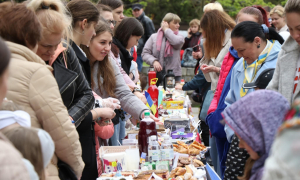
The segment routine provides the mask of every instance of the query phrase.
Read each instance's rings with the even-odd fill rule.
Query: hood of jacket
[[[33,62],[38,63],[44,65],[46,65],[46,63],[36,54],[28,48],[22,45],[7,41],[6,42],[6,43],[9,48],[11,52],[11,58],[15,58],[19,60]],[[54,71],[53,70],[51,66],[47,66],[47,67],[50,71]]]
[[[252,168],[252,173],[251,180],[253,175],[254,179],[260,179],[263,166],[265,161],[269,154],[270,149],[275,137],[277,130],[281,125],[290,106],[287,100],[280,94],[274,91],[266,90],[258,90],[242,98],[230,106],[226,108],[223,114],[226,124],[228,124],[241,139],[242,139],[258,154],[259,158],[254,164]]]
[[[238,53],[237,52],[233,47],[232,45],[229,50],[230,54],[236,59],[234,60],[238,60],[241,58],[238,57]]]

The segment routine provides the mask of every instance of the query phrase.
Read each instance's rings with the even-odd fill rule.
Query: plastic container
[[[140,129],[138,135],[138,145],[140,154],[140,156],[142,152],[146,153],[148,156],[148,142],[149,144],[148,138],[153,135],[157,136],[156,123],[150,117],[150,112],[144,112],[145,118],[141,120],[140,125]]]
[[[165,75],[163,79],[164,80],[163,82],[164,88],[166,91],[166,88],[175,88],[175,74],[174,76],[173,70],[168,70],[166,75]]]
[[[170,136],[169,136],[165,134],[166,135],[163,135],[164,140],[161,145],[161,160],[164,161],[168,161],[169,163],[169,169],[171,169],[173,163],[174,155],[173,146],[171,141],[170,140]]]
[[[124,139],[122,142],[122,146],[132,146],[130,145],[137,146],[138,144],[138,140],[136,139]]]
[[[152,85],[151,84],[151,80],[155,78],[156,78],[156,73],[154,69],[154,67],[150,67],[149,71],[148,72],[148,86]]]
[[[150,137],[150,142],[148,148],[148,154],[149,152],[148,157],[150,162],[152,163],[158,161],[162,160],[161,159],[161,155],[160,146],[157,140],[157,136],[155,135],[154,135]]]

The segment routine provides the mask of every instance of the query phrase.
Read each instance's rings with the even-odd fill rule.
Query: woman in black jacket
[[[74,51],[67,43],[61,41],[62,38],[69,35],[70,19],[66,14],[66,11],[62,2],[55,0],[50,0],[46,1],[42,0],[31,0],[27,6],[36,12],[37,16],[40,21],[43,28],[42,38],[39,43],[37,54],[48,64],[53,67],[54,71],[53,72],[59,88],[64,104],[68,110],[71,122],[72,121],[77,129],[82,149],[82,157],[85,164],[85,167],[82,174],[82,179],[96,179],[98,175],[96,159],[94,126],[94,121],[101,117],[104,119],[110,119],[114,117],[114,111],[109,108],[98,108],[92,109],[95,101],[92,91],[88,82],[85,77],[80,64]]]

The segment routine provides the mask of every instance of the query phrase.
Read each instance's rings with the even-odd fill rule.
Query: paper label
[[[172,160],[174,157],[174,153],[173,149],[161,149],[161,154],[162,160]]]
[[[149,156],[150,158],[151,156],[152,161],[159,161],[160,159],[160,150],[148,150]]]

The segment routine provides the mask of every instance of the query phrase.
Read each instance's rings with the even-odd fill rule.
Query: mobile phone
[[[193,51],[195,52],[199,52],[200,51],[200,47],[201,46],[197,45],[193,47]]]

